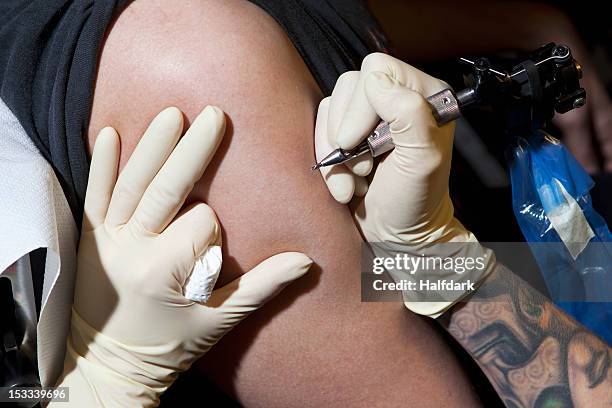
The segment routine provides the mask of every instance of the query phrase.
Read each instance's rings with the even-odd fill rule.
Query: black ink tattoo
[[[468,301],[459,303],[442,316],[438,320],[474,358],[490,380],[507,407],[513,408],[524,407],[612,407],[612,389],[611,350],[603,341],[566,315],[550,301],[504,267],[499,266]]]

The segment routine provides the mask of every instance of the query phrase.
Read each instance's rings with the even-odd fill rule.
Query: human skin
[[[173,8],[169,1],[135,1],[119,16],[103,46],[87,143],[92,146],[96,133],[105,126],[114,126],[121,136],[123,166],[150,120],[167,105],[178,106],[190,121],[207,104],[217,105],[228,114],[228,132],[217,155],[190,198],[205,201],[214,208],[223,227],[224,265],[220,285],[243,273],[274,253],[301,250],[317,263],[311,272],[225,337],[199,365],[223,389],[247,406],[429,406],[436,407],[481,405],[460,365],[432,323],[406,311],[401,303],[360,303],[360,262],[362,241],[347,208],[333,201],[319,175],[308,170],[314,159],[312,138],[316,108],[322,96],[309,71],[280,27],[264,11],[245,1],[188,0]]]
[[[565,314],[550,301],[504,267],[499,264],[467,302],[460,302],[442,316],[438,320],[473,358],[490,380],[506,407],[552,407],[603,408],[612,406],[612,350],[606,343]]]

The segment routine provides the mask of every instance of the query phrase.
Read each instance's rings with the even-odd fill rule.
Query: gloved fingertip
[[[334,186],[334,190],[333,195],[336,200],[337,201],[342,204],[348,204],[352,199],[354,195],[355,190],[354,175],[352,174],[347,174],[351,178],[349,183],[342,182],[344,183]]]
[[[373,160],[368,156],[360,156],[358,161],[351,163],[351,168],[352,172],[359,176],[367,176],[371,171],[373,167]]]
[[[353,197],[355,187],[354,182],[354,176],[344,165],[338,165],[331,168],[331,170],[324,175],[324,179],[329,190],[333,198],[338,202],[342,204],[347,204]]]
[[[113,136],[117,135],[117,134],[116,130],[112,127],[111,126],[107,126],[100,130],[98,137],[103,137],[101,136],[108,137]]]
[[[118,146],[118,132],[112,127],[108,126],[101,129],[95,141],[94,150],[96,146],[105,146],[114,144]]]
[[[201,114],[204,120],[209,120],[214,122],[217,130],[221,133],[224,133],[225,126],[226,122],[225,113],[221,109],[216,106],[212,105],[207,105],[203,110]]]
[[[350,186],[345,185],[347,183],[339,183],[329,182],[328,187],[334,199],[338,202],[342,204],[346,204],[350,202],[353,196],[354,192],[354,185],[352,182]]]
[[[313,262],[313,260],[305,254],[300,252],[294,251],[290,251],[286,252],[280,253],[274,256],[277,260],[285,262],[289,264],[293,264],[297,266],[301,265],[306,266],[310,266]]]
[[[158,113],[149,126],[149,130],[154,129],[158,130],[153,134],[160,135],[173,135],[177,134],[179,137],[183,127],[184,121],[183,114],[177,107],[171,106],[164,109],[159,113]]]
[[[203,109],[203,113],[206,113],[213,114],[220,118],[224,118],[224,113],[219,107],[212,105],[208,105]]]
[[[351,201],[353,194],[351,193],[349,194],[345,192],[341,192],[341,193],[332,194],[334,198],[338,203],[343,204],[347,204]]]
[[[174,106],[171,106],[166,108],[159,113],[157,117],[160,118],[177,121],[183,121],[183,117],[182,113],[180,109]]]
[[[312,259],[303,253],[299,252],[285,252],[273,256],[270,260],[274,262],[276,267],[286,272],[283,274],[290,280],[296,279],[306,274],[314,262]]]
[[[329,108],[331,100],[331,97],[328,96],[321,100],[321,101],[319,104],[318,110],[318,114],[320,114],[322,110],[330,109]]]

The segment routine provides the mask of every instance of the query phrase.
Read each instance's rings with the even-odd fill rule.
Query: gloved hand
[[[85,205],[85,215],[78,253],[78,266],[71,326],[63,375],[58,386],[70,386],[70,402],[77,407],[110,406],[156,406],[159,396],[173,381],[178,373],[185,370],[246,316],[266,302],[288,284],[306,273],[312,261],[302,253],[284,253],[269,258],[247,274],[214,292],[206,304],[195,303],[183,297],[183,288],[198,257],[213,243],[220,244],[220,228],[212,209],[203,203],[197,203],[178,213],[186,197],[205,170],[225,131],[224,113],[217,108],[208,106],[195,120],[185,135],[179,140],[183,127],[182,114],[177,108],[167,108],[154,119],[118,178],[119,142],[116,132],[110,127],[101,131],[94,148]]]
[[[437,248],[444,252],[440,243],[457,242],[478,242],[475,238],[455,217],[448,186],[454,131],[454,122],[438,127],[426,98],[448,87],[445,83],[424,73],[409,65],[385,54],[375,53],[365,57],[360,72],[347,72],[339,78],[331,97],[324,99],[319,106],[315,135],[316,156],[318,161],[335,148],[351,149],[364,139],[381,119],[389,122],[395,148],[379,164],[368,187],[365,177],[372,167],[370,155],[364,155],[344,165],[337,165],[332,168],[320,168],[331,194],[339,201],[345,203],[355,196],[365,195],[362,201],[355,205],[354,217],[365,239],[369,242],[382,242],[411,246],[416,254],[427,248],[430,256],[436,255]],[[407,306],[417,313],[436,316],[453,302],[408,302]],[[484,271],[476,278],[481,279],[489,272]],[[455,250],[452,256],[460,256]]]

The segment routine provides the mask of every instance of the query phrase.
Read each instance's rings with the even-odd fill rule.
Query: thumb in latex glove
[[[96,139],[85,203],[85,215],[79,247],[75,297],[64,370],[60,385],[70,387],[70,402],[78,406],[155,406],[159,396],[176,378],[176,373],[186,369],[247,315],[267,301],[290,282],[306,273],[313,261],[301,253],[285,253],[273,256],[240,278],[213,292],[206,305],[185,299],[183,290],[196,261],[211,244],[220,244],[220,229],[213,210],[204,203],[196,203],[178,213],[194,183],[201,178],[225,131],[225,116],[217,107],[207,107],[195,120],[185,135],[180,139],[183,127],[182,114],[177,108],[167,108],[154,119],[118,178],[119,138],[113,129],[105,128]]]
[[[452,152],[454,122],[449,123],[441,127],[437,126],[426,97],[449,87],[444,82],[430,76],[403,62],[387,55],[376,53],[365,57],[361,72],[349,72],[340,77],[331,97],[323,100],[320,105],[316,129],[316,150],[318,156],[323,156],[337,146],[346,149],[352,148],[362,141],[381,119],[389,122],[395,148],[379,164],[370,185],[362,185],[366,181],[355,181],[357,194],[368,192],[356,211],[356,218],[367,241],[414,242],[434,241],[451,234],[450,228],[460,227],[453,218],[453,209],[448,190],[448,182]],[[342,197],[344,201],[352,196],[350,181],[346,182],[348,169],[335,166],[330,170],[326,168],[321,169],[333,197]]]
[[[346,149],[353,148],[366,137],[381,119],[389,123],[395,148],[379,163],[369,185],[357,176],[364,173],[348,174],[353,164],[343,167],[339,166],[329,169],[322,168],[322,173],[333,196],[345,203],[354,194],[366,194],[355,208],[355,219],[367,241],[401,244],[414,247],[415,254],[425,248],[430,248],[429,255],[435,255],[435,244],[451,242],[478,242],[455,217],[448,189],[454,130],[454,122],[438,127],[426,98],[448,87],[445,83],[430,76],[401,61],[384,54],[370,54],[364,59],[361,71],[344,74],[338,81],[331,97],[322,101],[318,113],[315,138],[317,160],[337,146]],[[430,304],[423,303],[407,305],[419,313],[433,315],[447,307],[448,303]],[[458,256],[456,248],[448,254]]]

